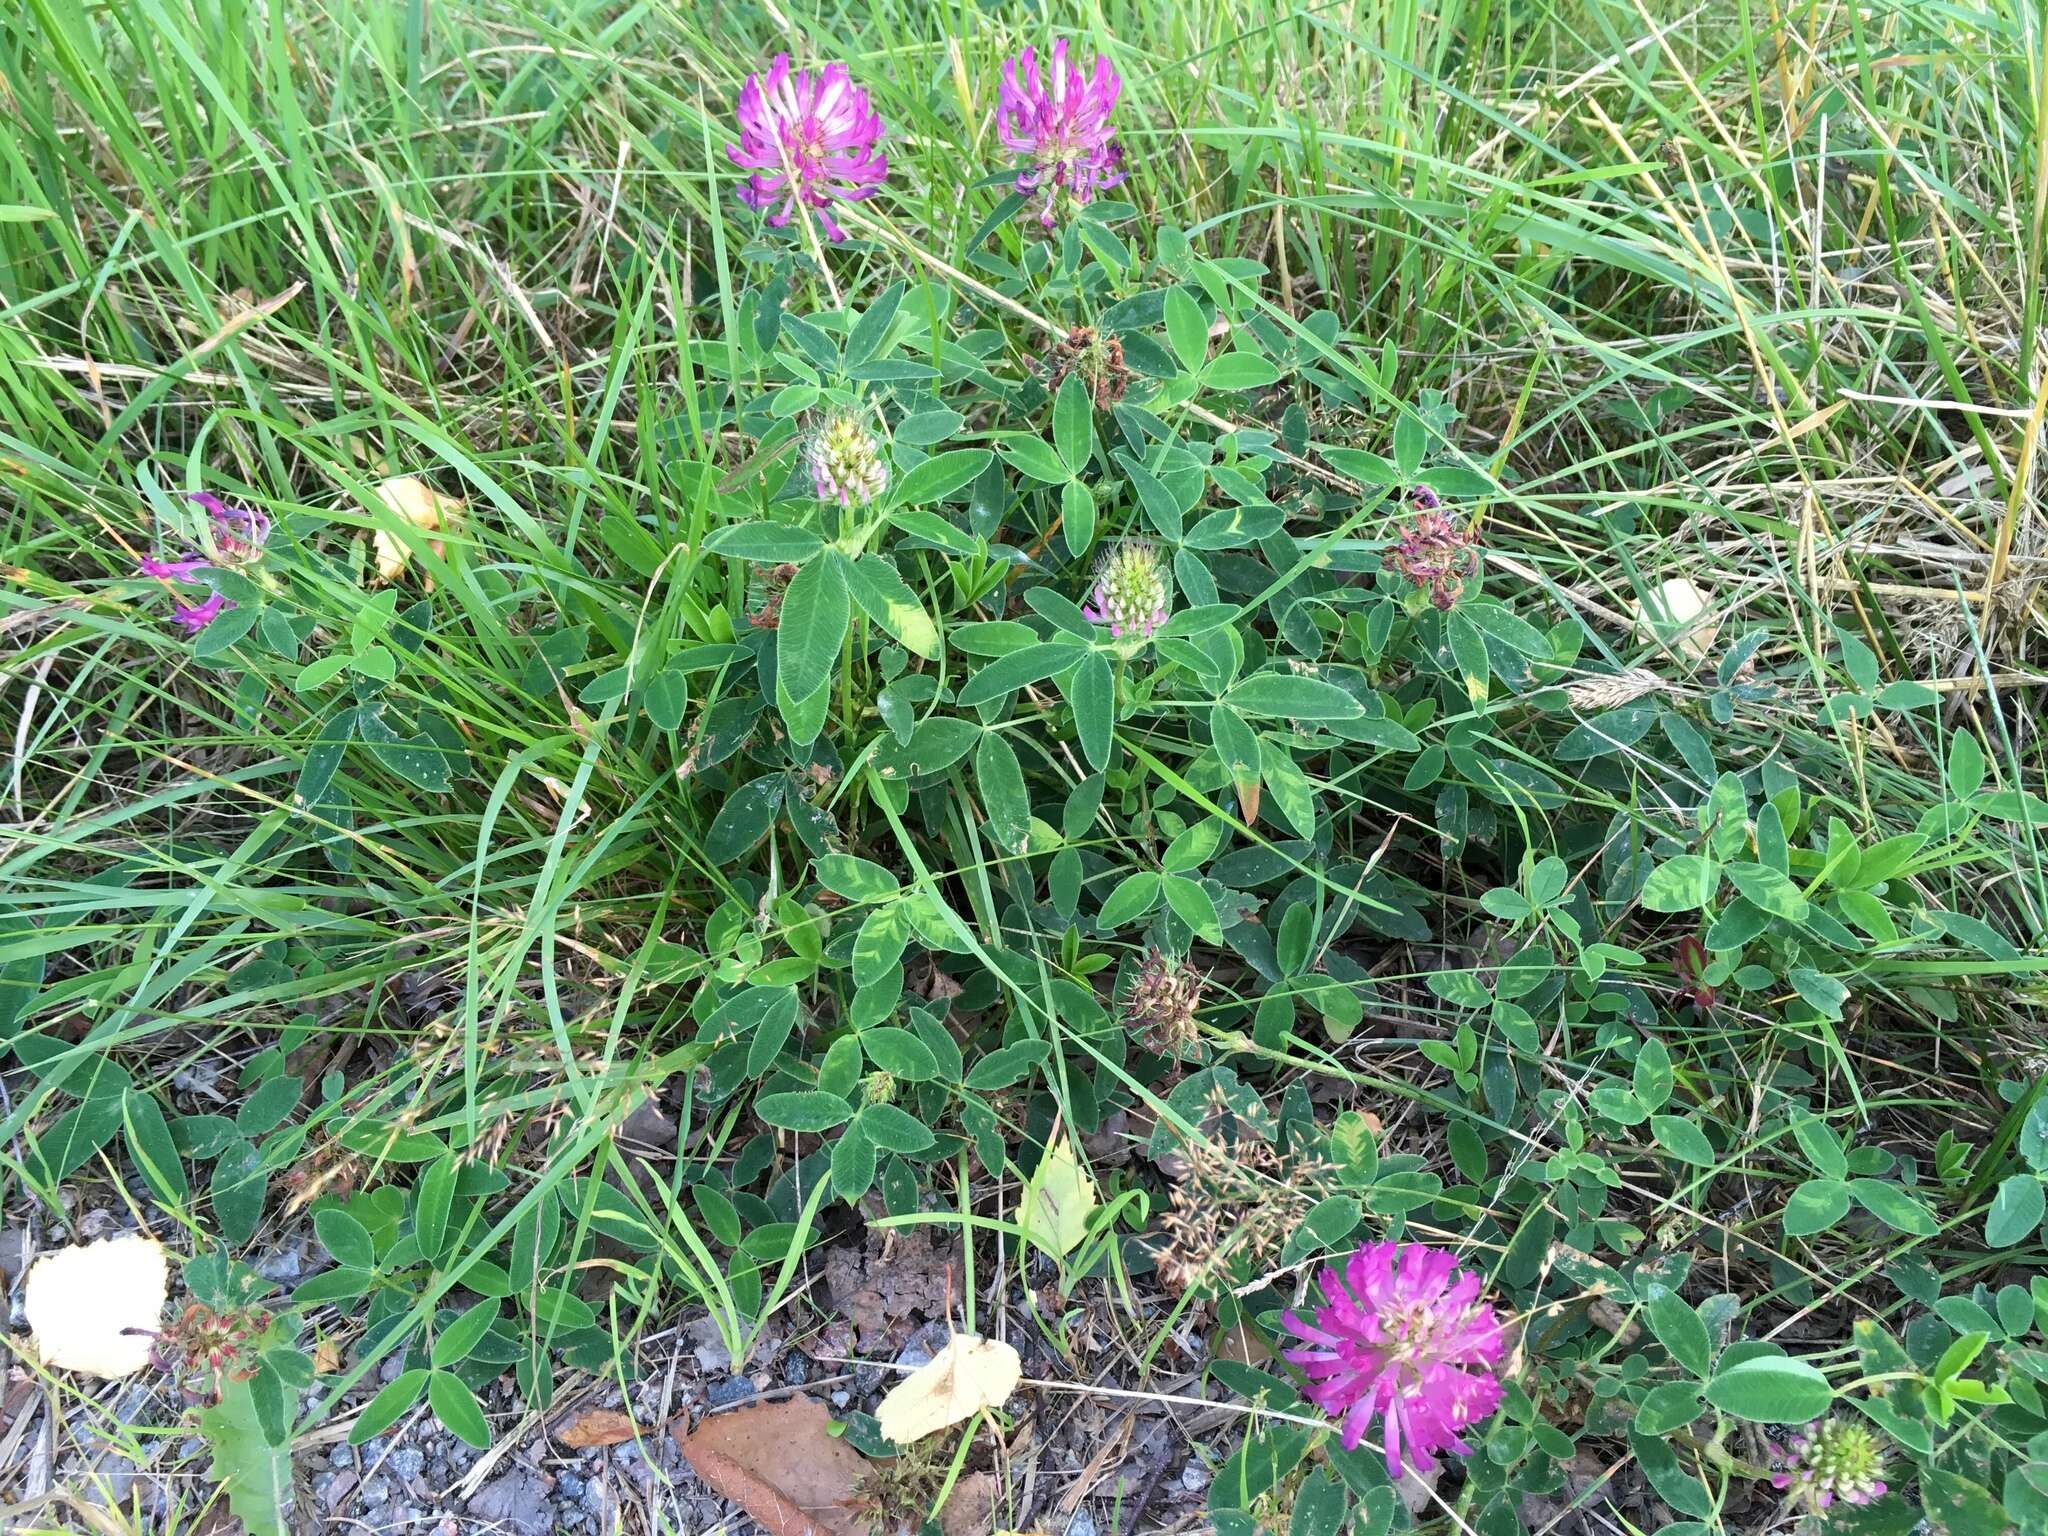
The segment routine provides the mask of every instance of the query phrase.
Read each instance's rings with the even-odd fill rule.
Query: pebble
[[[1066,1530],[1066,1536],[1098,1536],[1098,1529],[1094,1518],[1085,1507],[1077,1511]]]
[[[373,1505],[385,1503],[391,1496],[390,1480],[380,1474],[366,1479],[358,1492],[358,1497],[364,1504]]]
[[[609,1489],[602,1479],[592,1479],[587,1482],[581,1491],[581,1502],[584,1508],[592,1514],[602,1516],[609,1501]]]
[[[311,1480],[310,1491],[313,1498],[321,1507],[328,1507],[332,1502],[333,1490],[340,1474],[331,1471],[318,1474]]]
[[[845,1408],[851,1400],[850,1394],[846,1389],[842,1388],[834,1391],[831,1395],[831,1404],[837,1408]]]
[[[379,1380],[383,1383],[389,1383],[397,1378],[405,1369],[404,1351],[393,1351],[393,1353],[380,1363]]]
[[[756,1389],[752,1381],[744,1377],[729,1377],[709,1383],[706,1392],[708,1402],[716,1408],[744,1401],[755,1395]]]
[[[292,1282],[303,1273],[303,1261],[298,1247],[294,1245],[276,1251],[259,1261],[256,1266],[257,1270],[264,1278],[280,1284]]]
[[[1184,1489],[1191,1492],[1198,1492],[1210,1482],[1211,1475],[1208,1469],[1199,1458],[1191,1458],[1180,1471],[1179,1481]]]
[[[783,1379],[786,1384],[801,1386],[809,1381],[811,1372],[810,1361],[800,1352],[793,1349],[786,1355],[782,1370]]]
[[[354,1461],[354,1448],[344,1442],[331,1447],[327,1456],[328,1463],[335,1468],[353,1467]]]
[[[419,1477],[425,1466],[425,1454],[416,1447],[406,1446],[394,1451],[385,1463],[385,1470],[397,1480],[408,1483]]]
[[[561,1497],[571,1500],[580,1499],[586,1486],[586,1479],[572,1471],[563,1471],[557,1475],[556,1491]]]

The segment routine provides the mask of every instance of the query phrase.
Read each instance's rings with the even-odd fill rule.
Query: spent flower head
[[[1182,962],[1152,946],[1130,984],[1122,1005],[1122,1022],[1150,1048],[1171,1056],[1179,1056],[1184,1049],[1194,1044],[1198,1036],[1197,1016],[1203,989],[1203,977]]]
[[[1106,58],[1097,56],[1087,73],[1069,59],[1066,40],[1055,41],[1047,68],[1041,72],[1036,48],[1028,46],[1005,63],[999,95],[998,134],[1005,147],[1024,158],[1014,185],[1018,193],[1043,196],[1038,219],[1047,229],[1053,226],[1061,197],[1081,206],[1124,180],[1123,155],[1109,121],[1121,90],[1121,78]]]
[[[1343,1447],[1355,1449],[1375,1416],[1383,1417],[1383,1443],[1389,1475],[1398,1480],[1405,1466],[1428,1471],[1440,1449],[1469,1454],[1464,1431],[1495,1412],[1503,1391],[1493,1372],[1504,1350],[1503,1330],[1493,1308],[1483,1301],[1480,1275],[1459,1269],[1457,1254],[1425,1245],[1383,1242],[1361,1245],[1342,1268],[1326,1266],[1320,1281],[1327,1300],[1307,1317],[1288,1311],[1285,1322],[1308,1346],[1283,1352],[1308,1377],[1307,1396],[1340,1422]]]
[[[1082,615],[1092,623],[1109,625],[1113,638],[1149,639],[1166,618],[1172,596],[1164,560],[1157,546],[1142,540],[1124,540],[1110,547],[1099,560],[1090,601],[1082,606]]]
[[[1782,1466],[1771,1478],[1773,1487],[1819,1511],[1828,1509],[1836,1499],[1861,1506],[1883,1496],[1888,1488],[1883,1478],[1889,1443],[1881,1433],[1852,1418],[1833,1418],[1811,1423],[1782,1446],[1772,1443],[1772,1451]]]
[[[1400,541],[1383,556],[1384,564],[1415,587],[1427,591],[1432,607],[1448,612],[1478,570],[1477,538],[1443,509],[1434,492],[1419,486],[1410,499],[1416,511],[1403,527]]]
[[[873,195],[887,175],[887,157],[876,148],[885,131],[864,90],[854,84],[846,64],[832,63],[815,72],[793,69],[787,52],[776,56],[766,74],[750,74],[737,99],[736,112],[741,138],[726,149],[733,164],[753,172],[737,193],[742,202],[755,209],[772,209],[767,222],[773,227],[787,226],[800,204],[815,211],[826,239],[841,240],[845,233],[829,211],[834,201],[854,202]]]
[[[887,485],[888,471],[877,442],[856,414],[842,412],[831,417],[811,438],[806,456],[818,498],[848,508],[862,506],[874,500]]]

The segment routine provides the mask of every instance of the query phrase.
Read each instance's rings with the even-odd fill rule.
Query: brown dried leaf
[[[958,1481],[939,1515],[940,1536],[988,1536],[994,1522],[997,1484],[993,1474],[984,1471],[967,1474]]]
[[[564,1448],[577,1450],[621,1444],[634,1439],[635,1425],[629,1416],[616,1410],[595,1408],[586,1411],[559,1431],[555,1438]]]
[[[313,1353],[313,1363],[316,1374],[324,1375],[337,1373],[341,1366],[341,1356],[340,1349],[333,1340],[324,1338],[316,1343]]]
[[[772,1536],[865,1536],[864,1526],[853,1506],[856,1482],[868,1462],[843,1439],[829,1434],[830,1416],[822,1402],[799,1396],[706,1417],[692,1433],[680,1420],[673,1432],[679,1447],[698,1477],[717,1493],[737,1503]]]

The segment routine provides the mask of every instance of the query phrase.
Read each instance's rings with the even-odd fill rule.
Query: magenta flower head
[[[207,512],[203,552],[189,550],[178,558],[140,557],[137,564],[141,574],[158,580],[197,585],[201,579],[197,573],[207,567],[238,568],[252,566],[260,560],[273,527],[269,518],[256,509],[231,507],[207,492],[188,492],[186,497]],[[215,591],[198,604],[175,602],[171,620],[195,635],[234,604]]]
[[[208,515],[208,531],[215,561],[222,565],[237,567],[253,564],[261,555],[271,531],[271,521],[265,514],[254,509],[229,506],[216,497],[207,492],[189,492],[187,498],[202,507]]]
[[[1470,1454],[1462,1432],[1495,1412],[1503,1393],[1493,1371],[1505,1348],[1501,1325],[1492,1307],[1481,1301],[1482,1278],[1459,1268],[1457,1254],[1423,1245],[1384,1242],[1360,1246],[1340,1272],[1335,1265],[1324,1268],[1320,1282],[1328,1300],[1306,1320],[1290,1310],[1284,1320],[1310,1346],[1283,1352],[1308,1377],[1308,1398],[1341,1422],[1341,1443],[1354,1450],[1375,1416],[1384,1416],[1383,1442],[1389,1475],[1398,1481],[1405,1466],[1427,1471],[1439,1449]]]
[[[1026,195],[1043,192],[1040,223],[1049,229],[1054,224],[1057,204],[1063,194],[1077,207],[1126,179],[1122,152],[1108,121],[1121,91],[1121,78],[1105,57],[1096,57],[1087,76],[1068,57],[1068,43],[1063,39],[1055,42],[1047,71],[1042,77],[1035,48],[1027,47],[1004,65],[998,110],[998,134],[1004,146],[1027,160],[1016,177],[1015,190]]]
[[[1099,559],[1090,600],[1080,611],[1090,623],[1109,625],[1112,638],[1148,640],[1166,620],[1171,597],[1164,560],[1156,546],[1142,540],[1125,540],[1114,545]]]
[[[1886,1469],[1888,1443],[1883,1436],[1855,1419],[1839,1418],[1811,1423],[1782,1446],[1770,1446],[1782,1466],[1771,1478],[1773,1487],[1823,1512],[1838,1498],[1850,1504],[1865,1504],[1883,1496],[1888,1489],[1882,1475]]]
[[[882,123],[844,64],[834,62],[816,73],[792,70],[788,54],[777,54],[767,74],[750,74],[735,104],[741,140],[726,147],[733,164],[755,172],[738,190],[740,200],[754,209],[774,208],[767,222],[777,228],[787,225],[800,204],[816,211],[826,237],[837,242],[845,233],[828,211],[833,200],[856,201],[870,197],[887,176],[887,159],[876,147],[883,134]]]

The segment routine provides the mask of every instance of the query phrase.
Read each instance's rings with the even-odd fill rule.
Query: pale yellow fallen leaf
[[[26,1317],[45,1365],[106,1378],[126,1377],[148,1365],[168,1293],[168,1258],[157,1240],[135,1233],[95,1243],[58,1250],[39,1258],[27,1275],[24,1299]]]
[[[1069,1137],[1061,1136],[1051,1145],[1021,1194],[1016,1219],[1028,1237],[1057,1257],[1063,1257],[1081,1242],[1088,1230],[1088,1216],[1098,1204],[1096,1186],[1078,1160]]]
[[[373,488],[374,494],[395,516],[414,527],[429,532],[446,532],[459,522],[465,504],[461,498],[442,495],[417,477],[401,476],[385,479]],[[392,582],[402,575],[410,559],[410,549],[393,534],[380,528],[373,535],[375,573],[379,582]],[[442,553],[442,541],[436,540],[429,545],[437,556]]]
[[[1666,581],[1639,606],[1636,616],[1636,630],[1641,638],[1658,640],[1674,645],[1680,653],[1697,660],[1709,655],[1718,632],[1718,624],[1705,616],[1710,605],[1709,596],[1687,578],[1675,577]]]
[[[1021,1358],[1011,1345],[970,1334],[954,1334],[938,1355],[890,1390],[875,1412],[883,1436],[900,1446],[909,1444],[1006,1401],[1021,1379]]]

